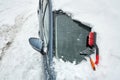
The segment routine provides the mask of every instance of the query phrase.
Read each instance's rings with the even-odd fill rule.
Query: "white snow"
[[[30,47],[28,40],[31,36],[38,37],[37,35],[38,33],[38,25],[37,10],[36,10],[38,6],[38,0],[35,1],[31,0],[1,0],[0,3],[0,24],[0,80],[44,80],[43,70],[42,59],[41,55]]]
[[[59,60],[54,59],[55,63],[56,62],[55,66],[55,70],[57,74],[57,80],[119,80],[120,68],[120,62],[119,64],[120,58],[120,48],[119,50],[120,44],[119,46],[120,37],[119,33],[120,27],[119,20],[120,22],[120,10],[119,5],[120,1],[118,0],[68,0],[62,1],[64,0],[53,0],[53,8],[56,9],[62,9],[67,12],[72,13],[73,18],[89,24],[93,27],[93,30],[97,32],[97,43],[99,47],[100,51],[100,63],[97,67],[96,65],[97,70],[95,71],[92,70],[89,61],[89,59],[87,58],[88,61],[82,61],[82,63],[75,65],[74,63],[66,62],[62,61],[61,59]],[[28,41],[29,37],[34,36],[38,37],[38,23],[37,14],[38,0],[0,0],[0,80],[44,80],[44,78],[42,68],[43,68],[42,61],[42,56],[37,52],[31,48]],[[92,55],[93,60],[95,56],[96,55]]]
[[[76,1],[70,0],[66,0],[65,2],[61,0],[55,0],[53,1],[54,9],[61,9],[69,13],[72,13],[72,16],[73,18],[89,24],[93,27],[93,31],[96,31],[97,33],[97,43],[99,47],[100,51],[100,63],[97,67],[97,69],[96,71],[92,71],[89,61],[89,58],[87,63],[84,61],[78,65],[75,65],[72,63],[60,61],[57,61],[56,65],[55,65],[58,76],[57,75],[57,80],[119,80],[120,78],[119,76],[120,72],[120,62],[119,64],[120,58],[120,51],[119,47],[120,47],[119,43],[120,39],[120,31],[119,33],[120,27],[119,28],[120,24],[119,25],[120,18],[120,12],[119,5],[120,1],[118,0],[74,0]],[[95,55],[93,55],[92,54],[93,60]]]

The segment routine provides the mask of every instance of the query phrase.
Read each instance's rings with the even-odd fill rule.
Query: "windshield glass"
[[[62,58],[63,60],[72,62],[73,61],[79,62],[85,57],[83,57],[79,55],[80,51],[84,50],[85,48],[86,50],[86,46],[87,36],[89,33],[91,29],[91,28],[85,25],[84,25],[81,23],[71,19],[71,17],[66,15],[66,14],[57,13],[56,15],[55,13],[55,46],[56,44],[55,49],[56,55],[58,58]]]

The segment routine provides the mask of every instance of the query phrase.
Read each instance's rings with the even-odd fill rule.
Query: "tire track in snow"
[[[27,21],[27,19],[33,14],[29,14],[29,15],[25,17],[25,13],[18,15],[15,19],[15,24],[12,26],[5,24],[3,24],[0,28],[0,60],[2,60],[2,59],[5,54],[5,53],[9,48],[13,42],[15,37],[16,37],[16,35],[20,30],[21,32],[21,26],[25,23],[23,22]]]
[[[38,37],[37,33],[38,27],[38,22],[36,12],[31,11],[33,12],[31,13],[28,12],[24,17],[25,22],[23,24],[20,29],[21,29],[17,34],[13,41],[14,42],[10,45],[9,49],[7,49],[5,53],[6,53],[6,54],[2,60],[0,64],[0,76],[1,80],[5,80],[3,79],[9,80],[7,79],[11,80],[15,79],[16,80],[44,80],[42,67],[44,67],[40,64],[42,64],[42,56],[41,58],[40,54],[33,50],[29,44],[28,39],[29,37],[37,35],[36,37]]]
[[[2,58],[4,55],[6,50],[10,47],[11,43],[12,42],[7,42],[5,46],[6,47],[3,47],[1,52],[0,59],[1,61],[2,59]]]

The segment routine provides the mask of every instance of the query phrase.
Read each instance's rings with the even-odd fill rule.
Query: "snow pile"
[[[120,65],[119,60],[120,62],[120,51],[119,47],[120,47],[119,43],[120,39],[120,31],[119,33],[120,27],[119,28],[120,24],[119,25],[120,18],[120,11],[119,7],[120,7],[118,3],[120,2],[119,0],[103,0],[97,1],[99,0],[94,1],[86,0],[75,0],[77,1],[67,0],[62,2],[61,0],[57,0],[56,2],[55,0],[53,1],[54,5],[54,9],[61,9],[69,13],[69,12],[72,13],[72,17],[83,22],[88,23],[93,27],[93,31],[96,31],[97,33],[97,43],[100,50],[100,63],[97,67],[97,70],[94,72],[91,67],[89,61],[89,60],[87,57],[88,62],[83,61],[81,64],[77,65],[75,65],[72,63],[60,61],[58,61],[54,60],[57,62],[55,66],[58,75],[57,76],[57,80],[119,80],[120,68],[119,70]],[[93,59],[94,59],[95,55],[92,55]]]
[[[35,1],[31,0],[23,0],[17,1],[19,0],[13,0],[9,1],[7,0],[3,0],[5,1],[0,1],[0,3],[3,5],[0,5],[0,17],[1,15],[0,22],[0,80],[44,80],[44,77],[42,69],[43,67],[42,62],[42,58],[40,54],[34,50],[33,50],[29,44],[28,39],[32,36],[34,36],[39,37],[35,35],[39,34],[38,33],[38,23],[37,14],[38,0]]]
[[[95,71],[92,70],[89,61],[87,57],[88,62],[84,61],[76,66],[74,63],[66,62],[59,60],[54,59],[55,63],[56,62],[55,66],[55,70],[57,74],[57,80],[119,80],[120,68],[119,70],[120,64],[120,48],[119,50],[120,44],[119,46],[120,37],[119,33],[120,27],[119,20],[120,22],[120,17],[119,0],[96,0],[92,1],[88,0],[64,0],[66,1],[60,0],[53,0],[53,5],[54,9],[63,9],[64,11],[72,13],[72,17],[83,22],[91,24],[93,28],[93,30],[97,32],[97,43],[99,47],[100,51],[100,63],[97,67],[97,70]],[[28,42],[29,37],[34,36],[38,37],[38,23],[37,14],[38,0],[1,0],[0,3],[0,80],[44,80],[42,60],[42,56],[39,53],[32,49]],[[93,54],[92,57],[94,59],[95,56]]]

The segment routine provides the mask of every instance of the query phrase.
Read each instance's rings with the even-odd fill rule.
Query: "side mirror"
[[[29,42],[33,49],[34,49],[39,52],[43,51],[42,50],[43,43],[41,39],[32,37],[30,39],[29,37]]]

